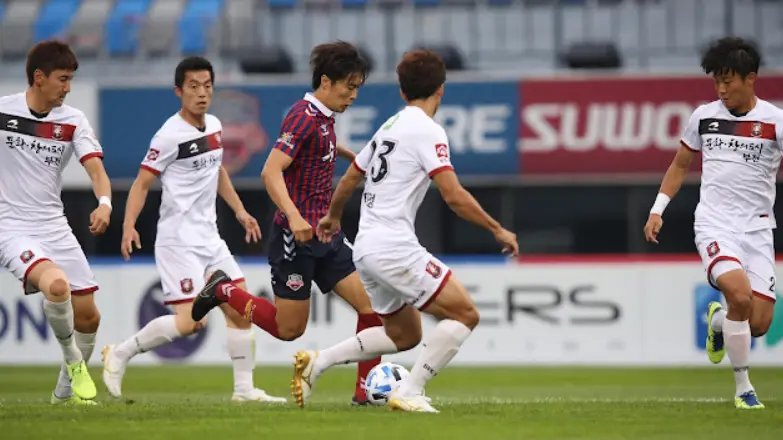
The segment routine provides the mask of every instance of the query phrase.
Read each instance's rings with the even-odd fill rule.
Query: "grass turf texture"
[[[99,407],[54,407],[47,403],[57,376],[57,367],[0,367],[0,438],[7,440],[28,440],[60,438],[167,439],[217,438],[222,439],[273,438],[315,438],[320,440],[356,438],[365,439],[562,439],[707,440],[748,438],[759,439],[783,439],[783,369],[751,368],[751,378],[767,408],[759,411],[740,411],[733,408],[733,376],[730,368],[644,369],[620,368],[448,368],[429,385],[427,392],[442,414],[415,414],[391,412],[383,407],[350,407],[355,369],[334,368],[319,379],[310,405],[302,411],[293,404],[229,403],[232,380],[230,367],[197,367],[188,366],[130,367],[126,375],[123,401],[110,400],[103,388],[99,368],[90,369],[99,389]],[[290,368],[260,366],[256,372],[256,385],[270,393],[289,397]]]

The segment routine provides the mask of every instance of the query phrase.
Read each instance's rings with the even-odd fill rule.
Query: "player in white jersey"
[[[96,389],[86,367],[93,350],[100,316],[92,295],[99,289],[86,258],[67,221],[60,196],[62,185],[62,171],[74,155],[86,169],[99,202],[90,217],[90,232],[96,236],[104,233],[109,224],[111,211],[111,187],[102,162],[102,148],[83,112],[63,104],[79,61],[68,45],[55,41],[44,41],[35,45],[28,54],[26,67],[29,87],[25,92],[0,98],[0,128],[3,144],[0,148],[0,263],[22,282],[25,295],[40,292],[44,294],[43,308],[48,321],[62,349],[65,361],[50,402],[95,405]]]
[[[751,337],[760,337],[768,331],[772,320],[775,300],[775,257],[772,231],[776,226],[773,210],[776,188],[775,184],[783,149],[783,110],[755,96],[754,84],[760,64],[760,54],[753,45],[741,39],[728,37],[714,42],[703,57],[701,64],[705,72],[713,76],[719,100],[697,107],[682,135],[681,146],[664,178],[644,231],[648,241],[657,243],[657,236],[661,228],[663,211],[679,189],[697,152],[702,154],[702,170],[700,200],[696,209],[694,226],[695,244],[703,262],[709,283],[722,292],[728,307],[728,312],[717,302],[710,303],[706,312],[708,321],[707,354],[713,363],[720,363],[727,351],[734,371],[736,385],[735,406],[742,409],[763,409],[748,376]]]
[[[135,246],[140,249],[140,238],[134,226],[151,186],[160,175],[163,188],[155,247],[156,264],[161,277],[164,302],[173,308],[174,314],[155,318],[137,333],[119,344],[103,348],[104,373],[103,379],[110,395],[120,398],[122,381],[128,361],[136,355],[198,332],[206,323],[206,319],[196,322],[191,319],[192,302],[202,288],[209,273],[220,269],[245,289],[243,274],[218,231],[216,220],[216,199],[219,194],[236,214],[236,218],[245,229],[247,242],[258,242],[261,232],[256,219],[249,215],[238,196],[222,163],[222,126],[218,118],[208,113],[213,93],[214,72],[210,61],[200,57],[189,57],[180,62],[175,71],[175,92],[182,101],[182,109],[167,120],[154,136],[128,197],[123,228],[122,254],[128,260]],[[250,324],[238,313],[226,305],[222,307],[227,323],[227,345],[234,369],[233,401],[286,402],[285,398],[270,396],[253,385],[255,339]]]
[[[383,320],[384,328],[376,327],[364,330],[354,337],[321,351],[300,351],[295,357],[309,359],[303,370],[295,369],[293,381],[294,395],[306,402],[317,378],[329,367],[411,349],[420,343],[422,334],[419,310],[441,319],[412,369],[411,374],[389,398],[389,407],[403,411],[438,412],[424,395],[424,386],[453,358],[479,321],[479,315],[464,286],[458,282],[446,265],[427,251],[418,241],[414,227],[416,213],[430,185],[430,179],[434,180],[446,203],[460,216],[492,232],[505,251],[517,256],[518,246],[515,234],[501,227],[460,184],[450,162],[448,140],[444,129],[432,119],[440,104],[444,89],[446,72],[444,63],[435,53],[424,50],[416,50],[405,54],[397,69],[401,94],[408,105],[384,123],[341,180],[333,196],[328,215],[321,220],[317,229],[319,239],[328,243],[339,228],[344,206],[356,188],[366,178],[358,234],[354,243],[353,258],[362,281],[370,295],[372,307]]]

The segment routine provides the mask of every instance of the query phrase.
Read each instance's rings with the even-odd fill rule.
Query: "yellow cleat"
[[[706,350],[710,361],[715,364],[719,364],[723,359],[725,355],[725,349],[724,340],[722,332],[717,332],[712,329],[711,324],[714,314],[719,311],[723,310],[722,305],[718,302],[710,302],[708,308],[707,322],[708,334],[706,341]]]
[[[97,390],[93,381],[91,378],[85,362],[81,361],[66,366],[67,373],[71,381],[71,387],[74,395],[85,400],[91,400],[95,398],[97,394]]]
[[[304,408],[308,401],[315,381],[313,374],[315,362],[318,356],[318,351],[303,351],[297,352],[294,356],[294,375],[291,382],[292,394],[297,404],[300,408]]]
[[[764,409],[765,407],[758,399],[755,391],[749,391],[739,396],[735,397],[735,407],[738,409]]]
[[[82,399],[75,395],[71,395],[70,397],[66,398],[62,398],[57,397],[53,392],[50,399],[50,403],[53,405],[70,405],[93,406],[97,406],[97,403],[95,401],[91,400]]]

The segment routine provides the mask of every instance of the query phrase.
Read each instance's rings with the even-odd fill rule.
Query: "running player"
[[[86,367],[93,351],[100,317],[93,295],[98,287],[86,258],[65,217],[61,199],[62,171],[75,153],[91,179],[98,206],[90,216],[90,232],[96,236],[104,233],[110,222],[111,206],[111,185],[102,163],[102,148],[83,112],[64,104],[75,72],[78,68],[78,60],[69,46],[57,41],[43,41],[33,46],[27,57],[26,70],[29,87],[25,92],[0,98],[0,127],[4,145],[0,149],[0,263],[22,281],[25,294],[40,292],[44,295],[43,308],[48,321],[62,349],[64,361],[57,384],[51,398],[53,404],[63,403],[95,405],[96,389]]]
[[[122,380],[128,363],[134,356],[195,333],[207,323],[205,319],[191,320],[192,301],[203,285],[208,273],[221,268],[238,285],[245,287],[243,274],[218,231],[216,220],[216,198],[219,194],[236,214],[236,218],[246,231],[246,242],[257,242],[262,234],[257,221],[246,211],[222,165],[222,126],[219,119],[207,113],[213,95],[214,72],[210,61],[200,57],[189,57],[180,62],[175,71],[175,92],[182,101],[182,109],[167,120],[155,135],[128,197],[123,228],[122,255],[129,260],[133,247],[140,248],[140,239],[135,226],[151,185],[160,175],[163,191],[155,247],[156,264],[161,277],[165,304],[172,306],[174,314],[156,318],[134,335],[117,345],[109,345],[103,349],[104,368],[103,379],[111,396],[120,397]],[[223,306],[227,327],[227,345],[234,369],[233,401],[286,402],[285,398],[270,396],[253,385],[255,339],[250,324],[231,308]]]
[[[755,96],[754,86],[761,60],[758,50],[750,43],[739,38],[727,37],[713,43],[701,60],[702,69],[713,76],[719,100],[698,107],[692,115],[681,139],[681,146],[664,177],[644,231],[647,240],[655,244],[662,225],[662,215],[669,201],[676,195],[697,153],[702,152],[702,170],[700,200],[695,212],[695,243],[704,265],[709,283],[724,294],[728,307],[728,312],[717,302],[710,303],[707,312],[709,324],[706,347],[709,358],[715,364],[720,363],[727,351],[734,370],[736,389],[735,406],[741,409],[758,409],[763,408],[749,379],[748,370],[752,337],[760,337],[768,331],[772,320],[775,298],[775,264],[773,243],[775,187],[783,146],[783,110]]]
[[[351,161],[356,157],[351,151],[336,144],[334,114],[343,112],[352,104],[367,75],[367,62],[353,45],[340,41],[316,46],[311,53],[312,85],[314,93],[309,93],[293,105],[283,122],[281,133],[265,164],[262,177],[270,196],[277,206],[269,253],[275,304],[252,295],[239,286],[227,284],[219,288],[220,284],[231,280],[217,271],[194,303],[193,320],[200,320],[212,308],[224,302],[276,338],[288,341],[296,339],[304,333],[309,318],[311,285],[314,280],[323,293],[333,291],[349,303],[358,313],[357,333],[367,328],[381,325],[380,319],[373,312],[367,295],[355,271],[350,244],[341,231],[327,244],[313,239],[318,220],[327,212],[332,191],[336,155]],[[370,370],[381,361],[376,357],[359,364],[353,404],[367,404],[363,382]]]
[[[406,53],[397,68],[400,90],[408,106],[385,122],[358,156],[337,187],[327,215],[318,226],[318,238],[328,243],[339,229],[344,206],[358,185],[365,180],[358,236],[355,241],[353,257],[361,279],[370,294],[373,309],[382,317],[384,326],[365,330],[353,337],[322,351],[299,351],[294,372],[294,395],[300,405],[306,403],[317,378],[329,367],[411,349],[420,343],[422,335],[420,309],[440,320],[412,369],[411,374],[389,398],[389,407],[400,410],[418,412],[438,412],[424,395],[424,385],[451,361],[479,321],[479,315],[468,293],[446,265],[427,251],[418,241],[414,226],[417,211],[430,185],[430,179],[434,180],[444,200],[459,216],[491,231],[504,250],[514,256],[518,253],[517,237],[494,220],[460,184],[451,164],[446,131],[433,119],[442,99],[446,74],[444,62],[435,54],[424,49]]]

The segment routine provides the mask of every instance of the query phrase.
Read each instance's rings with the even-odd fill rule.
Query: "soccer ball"
[[[408,370],[402,366],[389,362],[385,362],[374,367],[367,376],[364,387],[368,401],[373,405],[385,405],[388,400],[389,394],[400,385],[401,381],[409,376]]]

